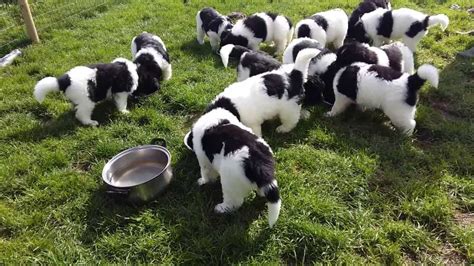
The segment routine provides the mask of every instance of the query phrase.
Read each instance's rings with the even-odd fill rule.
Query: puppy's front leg
[[[201,178],[199,178],[197,182],[201,186],[207,183],[212,182],[216,180],[218,176],[218,174],[213,168],[212,170],[212,166],[205,166],[201,167]]]
[[[126,109],[127,107],[128,92],[121,92],[119,93],[114,94],[114,99],[117,109],[121,112],[126,114],[130,112]]]

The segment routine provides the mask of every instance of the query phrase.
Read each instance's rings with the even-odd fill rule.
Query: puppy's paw
[[[276,130],[279,133],[287,133],[292,130],[290,129],[292,128],[289,128],[283,125],[281,125],[277,127]]]
[[[330,112],[326,112],[324,115],[324,117],[332,117],[335,115],[333,113],[329,111]]]
[[[200,177],[197,181],[198,185],[201,186],[207,183],[208,182],[207,179],[201,178]]]
[[[216,205],[214,209],[215,212],[218,213],[226,213],[232,211],[232,208],[228,206],[224,203],[219,203],[221,204]]]
[[[119,111],[123,114],[128,114],[131,112],[129,110],[125,109],[121,111]]]
[[[83,124],[86,125],[90,126],[95,127],[99,125],[98,121],[92,120],[89,121]]]
[[[301,110],[300,117],[304,120],[306,120],[310,118],[311,114],[308,110]]]

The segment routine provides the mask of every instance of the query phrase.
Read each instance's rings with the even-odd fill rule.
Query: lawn
[[[383,113],[372,111],[362,112],[354,108],[333,119],[323,117],[326,107],[315,107],[309,120],[300,122],[296,129],[287,134],[274,133],[277,122],[265,123],[262,133],[275,152],[277,175],[283,204],[280,218],[274,228],[268,229],[265,201],[252,195],[238,212],[227,215],[216,215],[212,209],[222,199],[219,183],[198,187],[199,168],[196,157],[182,145],[182,138],[212,98],[236,79],[235,68],[224,69],[218,56],[212,53],[208,42],[202,47],[195,40],[195,14],[202,7],[213,6],[223,13],[268,11],[281,12],[295,21],[316,12],[338,7],[350,12],[357,6],[358,0],[330,1],[231,1],[157,1],[136,0],[132,1],[108,1],[107,5],[75,15],[64,15],[65,9],[42,16],[45,23],[39,25],[42,44],[28,45],[21,28],[13,28],[0,36],[0,44],[22,37],[0,51],[2,55],[15,46],[22,46],[24,54],[12,65],[0,70],[0,264],[61,263],[104,263],[227,264],[334,263],[361,264],[474,262],[474,60],[459,58],[456,53],[474,46],[474,37],[455,33],[474,29],[473,15],[466,13],[471,1],[393,0],[393,8],[410,7],[430,14],[445,13],[452,20],[446,32],[434,27],[420,44],[416,64],[431,63],[440,69],[439,89],[424,85],[418,106],[416,131],[412,137],[405,137],[390,127]],[[51,94],[43,104],[38,104],[31,95],[36,82],[45,76],[61,74],[77,65],[111,61],[117,57],[130,58],[130,39],[143,31],[156,33],[165,41],[173,63],[173,76],[156,95],[130,104],[130,115],[119,114],[111,101],[97,106],[93,116],[101,125],[95,128],[80,126],[68,102],[61,94]],[[138,206],[117,201],[106,194],[101,179],[101,169],[110,157],[127,148],[147,143],[154,137],[166,138],[173,157],[174,180],[165,193],[149,204]],[[16,6],[3,5],[1,24],[19,20]],[[45,12],[65,1],[33,1],[33,12]],[[452,3],[460,5],[464,10],[450,10]]]

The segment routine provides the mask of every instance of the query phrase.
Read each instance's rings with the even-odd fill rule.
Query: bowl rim
[[[112,187],[119,188],[133,188],[151,181],[160,176],[170,167],[171,163],[171,158],[172,160],[171,154],[167,148],[159,145],[154,145],[151,144],[147,145],[142,145],[129,148],[120,152],[111,158],[104,166],[102,170],[102,180],[108,185]],[[126,155],[136,151],[143,150],[145,149],[153,149],[158,150],[164,153],[167,158],[167,162],[164,168],[153,177],[149,179],[133,185],[125,186],[119,186],[111,184],[107,179],[106,172],[110,169],[114,162]]]

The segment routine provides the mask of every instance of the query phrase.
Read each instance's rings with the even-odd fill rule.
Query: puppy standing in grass
[[[379,8],[374,11],[363,15],[359,23],[362,23],[365,32],[373,41],[373,46],[379,46],[388,41],[401,39],[404,44],[406,44],[414,53],[416,50],[416,46],[421,39],[427,34],[429,28],[439,24],[443,31],[449,26],[449,19],[446,15],[442,14],[432,16],[426,15],[420,12],[411,9],[405,8],[390,11],[390,10]]]
[[[98,64],[87,66],[81,66],[75,67],[63,75],[57,78],[53,77],[47,77],[39,81],[34,88],[34,95],[37,101],[41,103],[49,92],[56,91],[62,91],[69,100],[75,105],[76,113],[76,117],[83,125],[97,126],[98,122],[90,118],[96,104],[106,98],[113,97],[118,110],[123,113],[128,113],[127,106],[127,97],[136,91],[138,84],[138,77],[136,65],[127,59],[119,58],[110,63],[106,64]]]
[[[407,135],[411,135],[416,125],[415,119],[416,105],[418,98],[418,92],[427,79],[432,86],[437,87],[439,79],[438,72],[436,68],[430,65],[421,65],[415,74],[411,75],[399,72],[389,67],[359,63],[355,63],[338,71],[334,79],[333,87],[335,96],[335,101],[331,111],[326,114],[328,116],[334,116],[345,110],[351,103],[355,103],[361,106],[371,109],[382,109],[394,125]]]
[[[276,46],[276,54],[282,54],[287,44],[291,41],[293,33],[293,28],[290,19],[282,15],[271,13],[262,13],[264,12],[254,14],[244,19],[238,21],[230,31],[224,31],[221,37],[221,47],[229,44],[240,45],[255,50],[259,50],[259,44],[262,42],[274,42]]]
[[[139,81],[138,88],[134,95],[137,96],[144,96],[149,95],[160,89],[160,80],[169,80],[172,75],[172,69],[170,61],[170,58],[165,45],[161,38],[155,35],[145,32],[133,38],[131,44],[131,49],[135,65],[136,63],[139,77]]]
[[[317,13],[308,18],[304,19],[297,23],[296,28],[296,34],[297,38],[307,37],[318,41],[323,47],[327,47],[331,42],[336,49],[343,45],[347,33],[348,25],[348,18],[346,13],[341,9],[333,9],[328,11]]]
[[[347,39],[353,39],[363,43],[370,43],[370,39],[364,34],[364,29],[362,24],[358,23],[360,19],[364,14],[369,13],[379,8],[383,8],[389,10],[391,10],[390,0],[363,0],[358,6],[352,13],[349,19],[348,24]]]
[[[232,84],[216,97],[212,104],[216,106],[232,106],[241,122],[247,126],[249,126],[256,135],[261,136],[261,124],[265,121],[278,116],[282,123],[276,130],[282,133],[291,131],[297,124],[301,116],[305,117],[309,116],[307,112],[301,112],[301,102],[304,97],[304,89],[303,84],[306,82],[307,76],[308,65],[311,59],[320,52],[316,49],[305,49],[299,53],[295,63],[291,71],[280,69],[251,77],[243,81]]]
[[[184,141],[187,147],[195,152],[201,169],[201,177],[198,181],[199,186],[214,181],[220,176],[223,195],[223,202],[215,206],[215,212],[224,213],[237,209],[243,204],[244,200],[252,190],[256,190],[258,195],[265,197],[268,202],[268,220],[270,227],[274,225],[279,215],[281,204],[277,182],[275,178],[275,169],[272,151],[266,142],[252,133],[250,129],[242,124],[235,115],[236,110],[231,105],[227,106],[211,105],[193,126],[191,130],[185,137]]]
[[[224,31],[230,31],[233,26],[228,17],[222,15],[214,9],[209,7],[205,7],[196,14],[196,22],[197,40],[200,45],[204,44],[204,38],[206,34],[209,39],[211,46],[214,51],[218,50],[221,36]]]

